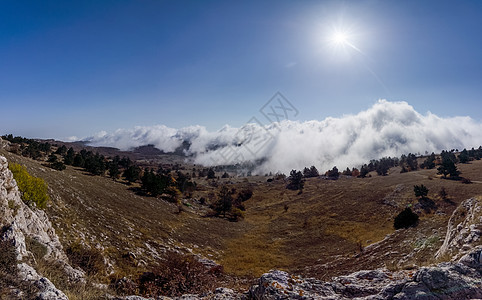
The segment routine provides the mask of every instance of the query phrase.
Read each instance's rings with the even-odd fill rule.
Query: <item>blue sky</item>
[[[482,2],[477,1],[161,1],[42,1],[0,0],[0,132],[31,137],[64,139],[70,136],[86,137],[98,131],[160,124],[177,128],[198,124],[215,131],[225,124],[239,127],[251,118],[279,90],[299,111],[298,120],[321,120],[327,117],[355,114],[372,106],[380,98],[392,101],[406,101],[421,113],[431,112],[440,116],[470,116],[478,122],[482,121],[481,101],[482,85]],[[335,30],[348,31],[347,41],[357,49],[346,44],[336,47],[329,40]]]

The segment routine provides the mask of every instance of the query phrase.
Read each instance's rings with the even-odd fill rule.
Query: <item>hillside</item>
[[[338,180],[307,178],[303,193],[286,189],[286,182],[282,180],[266,181],[267,177],[261,176],[218,180],[218,184],[224,183],[236,188],[249,187],[253,189],[253,197],[244,203],[246,210],[244,220],[237,222],[206,216],[210,210],[207,205],[201,205],[199,200],[218,190],[204,179],[196,179],[198,186],[192,198],[183,199],[182,213],[176,205],[157,198],[137,195],[133,187],[106,177],[89,175],[83,170],[69,166],[63,171],[53,170],[36,161],[0,150],[9,161],[25,165],[30,173],[43,179],[48,183],[51,202],[46,211],[65,250],[75,244],[96,250],[105,258],[103,270],[94,276],[98,282],[109,284],[113,278],[131,278],[156,266],[169,249],[189,253],[223,266],[225,274],[221,279],[224,286],[245,289],[260,275],[272,269],[281,269],[296,274],[313,277],[323,280],[363,269],[387,268],[397,270],[435,263],[434,252],[442,245],[450,215],[463,200],[482,195],[482,160],[458,165],[464,176],[472,180],[473,184],[463,184],[459,181],[445,180],[436,175],[436,170],[422,170],[400,174],[400,168],[391,168],[388,176],[374,176],[367,178],[342,177]],[[395,231],[393,227],[393,219],[407,204],[412,204],[421,219],[417,227]],[[413,185],[424,184],[429,190],[428,198],[434,203],[420,205],[413,194]],[[438,193],[443,186],[447,192],[448,200],[441,199]]]

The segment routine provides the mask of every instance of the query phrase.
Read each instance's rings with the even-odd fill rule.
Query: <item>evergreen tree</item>
[[[207,173],[207,179],[215,179],[215,171],[211,168],[210,168]]]
[[[428,169],[432,169],[435,168],[435,162],[436,158],[434,153],[432,151],[432,154],[422,163],[421,167]]]
[[[292,170],[288,179],[289,180],[289,184],[287,186],[288,189],[295,190],[302,190],[304,185],[303,176],[301,172],[301,171]]]
[[[84,165],[84,159],[80,153],[77,153],[74,157],[73,166],[78,167],[83,167]]]
[[[377,167],[376,170],[377,174],[382,176],[386,176],[388,172],[389,168],[389,165],[385,163],[381,162],[380,162]]]
[[[368,173],[370,172],[367,165],[365,164],[361,167],[360,171],[360,175],[359,175],[361,178],[365,178]]]
[[[451,178],[457,178],[460,173],[457,168],[457,167],[454,162],[452,157],[449,155],[445,155],[442,159],[442,163],[438,168],[438,174],[442,174],[445,179],[449,174]]]
[[[168,188],[174,183],[170,175],[160,174],[155,174],[152,169],[149,170],[146,168],[143,175],[141,179],[142,184],[141,188],[151,195],[155,197],[164,193],[167,192]]]
[[[114,179],[114,180],[118,178],[120,174],[119,165],[119,158],[117,155],[108,165],[109,176]]]
[[[424,198],[428,195],[428,191],[429,191],[423,184],[421,185],[414,185],[414,190],[415,196],[423,199]]]
[[[129,183],[129,184],[138,180],[140,176],[140,169],[138,166],[132,165],[131,165],[123,172],[123,176]]]
[[[68,165],[70,165],[74,164],[75,154],[75,152],[73,148],[71,146],[66,152],[65,156],[64,157],[64,163]]]
[[[352,172],[347,166],[347,169],[341,173],[343,174],[341,175],[350,176],[352,175]]]
[[[63,146],[59,147],[55,153],[60,155],[64,155],[67,151],[67,149],[65,145],[61,145]]]
[[[468,153],[469,152],[465,149],[459,154],[458,158],[460,163],[468,163],[470,159]]]
[[[53,163],[57,161],[58,160],[57,156],[53,153],[51,154],[50,154],[47,161],[51,163]]]
[[[84,163],[84,167],[87,172],[89,172],[94,175],[102,175],[104,174],[106,169],[105,160],[104,156],[98,154],[97,152],[94,156],[89,150],[89,153],[85,156],[87,156]]]
[[[338,179],[339,177],[339,172],[336,166],[334,166],[333,169],[326,172],[326,176],[333,179]]]
[[[61,171],[66,169],[66,167],[64,163],[60,161],[56,161],[51,163],[50,164],[49,166],[54,169],[57,170]]]
[[[303,176],[306,178],[318,177],[319,175],[319,173],[316,167],[315,166],[311,166],[310,168],[305,167],[303,171]]]
[[[130,167],[132,164],[131,158],[123,156],[125,157],[121,157],[123,158],[121,160],[120,158],[119,165],[122,167],[126,169]]]
[[[213,207],[216,213],[219,215],[223,214],[223,217],[225,217],[227,212],[231,210],[233,202],[232,191],[226,186],[224,184],[218,194],[217,201],[214,203]]]

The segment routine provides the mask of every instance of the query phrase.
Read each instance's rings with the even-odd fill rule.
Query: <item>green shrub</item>
[[[415,196],[421,198],[425,198],[428,194],[429,191],[427,187],[426,188],[423,184],[421,185],[414,185],[414,190]]]
[[[17,183],[19,189],[22,194],[22,199],[27,205],[31,205],[33,203],[39,208],[41,209],[45,208],[49,200],[48,191],[47,185],[43,179],[30,175],[25,167],[15,163],[11,163],[13,164],[9,164],[9,168],[13,174],[13,176]]]
[[[243,212],[240,208],[234,207],[232,207],[230,212],[230,216],[231,214],[230,220],[235,221],[239,221],[240,219],[244,219],[244,210]]]
[[[394,228],[396,229],[407,228],[411,226],[413,226],[417,224],[419,218],[418,215],[413,212],[410,207],[407,207],[400,213],[395,217],[394,224]]]

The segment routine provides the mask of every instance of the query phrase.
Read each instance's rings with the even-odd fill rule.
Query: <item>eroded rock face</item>
[[[33,209],[29,207],[21,200],[21,196],[12,174],[8,168],[8,163],[5,157],[0,156],[0,226],[2,229],[0,235],[0,240],[10,242],[15,248],[17,256],[17,260],[27,260],[31,255],[28,250],[26,243],[26,237],[33,239],[45,247],[46,251],[44,258],[49,259],[63,266],[66,273],[71,280],[77,282],[85,281],[83,272],[72,268],[67,262],[67,255],[62,251],[62,246],[45,212],[37,209]],[[26,263],[22,263],[18,265],[19,279],[37,287],[39,291],[38,299],[67,299],[67,297],[59,290],[46,278],[39,275],[35,269]]]
[[[472,249],[477,246],[482,245],[482,241],[481,237],[482,233],[482,208],[481,201],[477,198],[473,198],[463,201],[457,209],[453,213],[448,223],[446,236],[443,244],[436,254],[436,258],[452,258],[454,261]]]
[[[482,278],[481,274],[482,262],[482,246],[464,255],[457,263],[442,263],[432,267],[422,267],[417,270],[392,272],[384,269],[361,271],[345,276],[336,277],[330,282],[324,282],[314,279],[305,279],[291,275],[282,271],[272,271],[263,275],[259,280],[258,284],[249,289],[249,298],[262,300],[298,299],[400,299],[473,299],[482,297]]]
[[[68,300],[68,298],[63,292],[56,288],[54,284],[48,279],[39,275],[34,268],[25,263],[18,264],[19,277],[22,281],[27,282],[31,285],[36,287],[39,291],[36,299],[49,300]]]
[[[46,246],[47,252],[46,256],[55,259],[67,260],[66,254],[62,251],[62,246],[45,212],[41,210],[33,210],[23,203],[16,183],[11,172],[8,169],[8,163],[5,157],[0,156],[0,198],[1,224],[5,230],[2,239],[12,240],[16,247],[19,259],[27,255],[25,244],[25,234]]]

